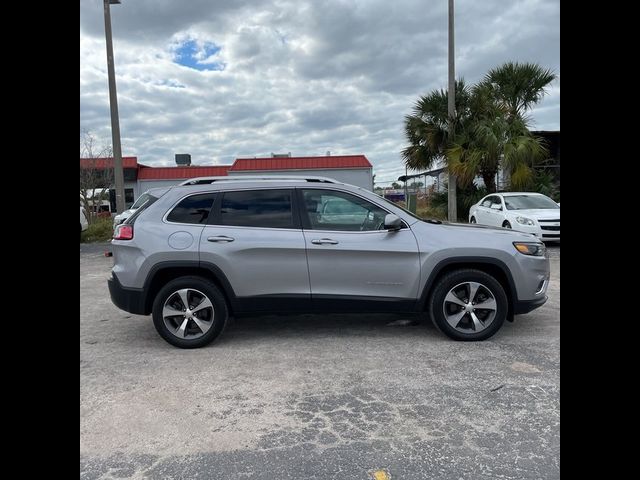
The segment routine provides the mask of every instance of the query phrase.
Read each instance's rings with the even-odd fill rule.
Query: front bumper
[[[544,304],[548,300],[548,296],[544,295],[543,297],[531,300],[517,300],[514,305],[514,314],[525,314],[530,312],[533,310],[538,308]]]
[[[515,221],[510,222],[513,230],[531,234],[543,241],[560,241],[560,229],[559,222],[549,223],[540,224],[539,222],[535,225],[526,225],[520,224]],[[557,228],[557,230],[549,230],[552,228]]]
[[[145,306],[145,299],[144,290],[142,289],[127,288],[122,286],[118,280],[116,275],[112,273],[112,277],[108,279],[108,286],[112,302],[119,308],[130,313],[141,315],[148,315]]]

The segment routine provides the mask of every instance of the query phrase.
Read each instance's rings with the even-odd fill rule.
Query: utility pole
[[[454,128],[455,108],[455,73],[454,50],[454,0],[449,0],[448,5],[448,105],[449,127],[449,137],[451,142],[455,134]],[[451,171],[448,174],[448,220],[451,222],[457,222],[456,178]]]
[[[112,136],[114,167],[114,173],[116,196],[116,213],[122,213],[125,209],[124,184],[119,122],[115,76],[110,11],[110,4],[121,4],[120,0],[103,0],[104,6],[105,29],[106,41],[109,91]]]

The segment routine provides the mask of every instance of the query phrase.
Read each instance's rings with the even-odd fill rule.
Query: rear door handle
[[[216,243],[223,242],[230,242],[234,241],[234,238],[222,235],[220,236],[212,236],[207,238],[207,241],[212,242],[218,242]]]
[[[338,241],[332,239],[326,238],[322,238],[324,239],[315,239],[310,242],[313,244],[319,245],[328,244],[335,245],[339,243]]]

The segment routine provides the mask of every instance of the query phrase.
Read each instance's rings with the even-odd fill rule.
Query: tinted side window
[[[492,200],[491,202],[492,197],[488,197],[482,202],[481,206],[489,208],[492,202]]]
[[[225,192],[221,201],[220,220],[220,225],[244,226],[270,228],[294,228],[292,209],[292,190],[258,190],[251,191]]]
[[[192,195],[182,200],[170,213],[167,217],[167,221],[178,223],[195,224],[204,224],[209,216],[215,196],[212,192],[206,194]]]

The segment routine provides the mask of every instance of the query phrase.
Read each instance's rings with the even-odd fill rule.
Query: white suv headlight
[[[524,217],[518,216],[517,218],[516,216],[516,221],[521,224],[526,225],[535,225],[534,221],[531,219]]]

